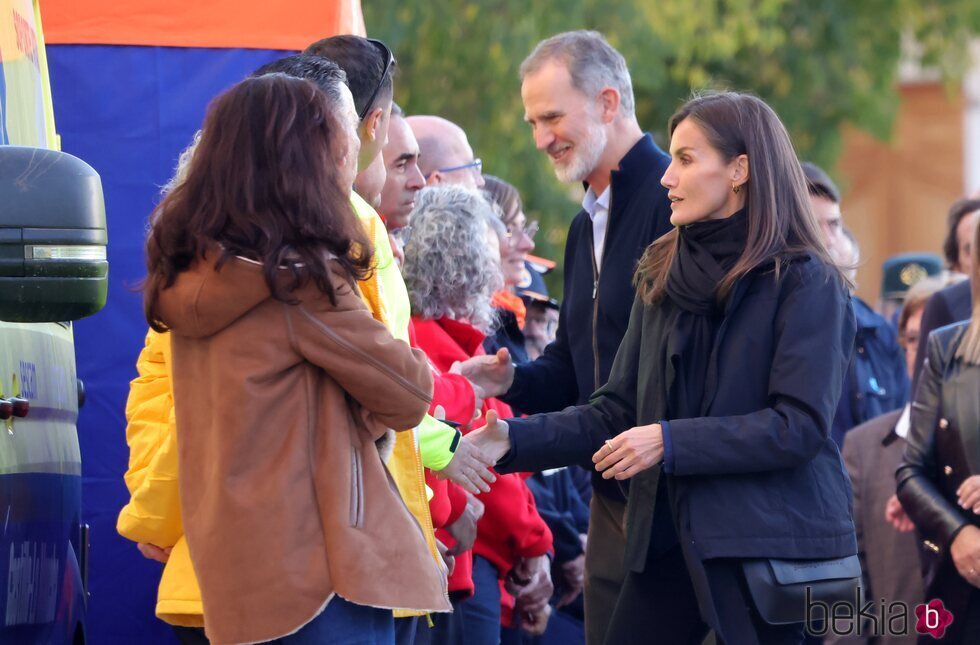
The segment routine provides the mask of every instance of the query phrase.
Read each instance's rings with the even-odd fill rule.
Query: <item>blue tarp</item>
[[[129,498],[123,479],[128,460],[124,414],[129,381],[135,376],[135,362],[147,330],[138,289],[144,274],[143,248],[147,217],[159,199],[159,188],[169,179],[179,154],[203,121],[206,106],[213,97],[260,66],[292,52],[266,50],[54,45],[47,48],[56,123],[63,150],[86,161],[101,174],[108,218],[110,282],[107,306],[98,314],[75,325],[78,372],[86,387],[87,401],[78,419],[83,475],[83,516],[91,528],[90,593],[88,641],[97,645],[175,643],[167,627],[153,616],[161,566],[142,557],[134,545],[115,533],[116,517]]]

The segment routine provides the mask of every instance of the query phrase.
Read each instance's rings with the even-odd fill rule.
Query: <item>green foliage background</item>
[[[536,150],[523,116],[518,77],[518,65],[540,40],[561,31],[584,28],[597,29],[625,56],[631,71],[639,122],[666,149],[665,124],[671,113],[695,90],[728,88],[753,92],[771,104],[789,129],[800,156],[832,168],[841,147],[841,124],[848,123],[887,139],[898,103],[896,80],[904,37],[921,45],[922,63],[939,68],[946,80],[956,79],[967,67],[966,47],[971,34],[980,33],[980,0],[606,0],[426,0],[419,2],[363,0],[362,6],[369,35],[384,39],[400,61],[395,97],[408,114],[439,114],[463,126],[477,155],[484,160],[484,170],[514,183],[521,191],[529,219],[541,220],[537,253],[561,261],[568,222],[576,211],[581,189],[558,183],[545,156]],[[560,295],[560,268],[548,278],[553,294]]]

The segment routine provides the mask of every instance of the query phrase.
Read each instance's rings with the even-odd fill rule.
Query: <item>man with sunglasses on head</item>
[[[361,147],[354,193],[351,198],[355,211],[367,227],[375,243],[376,279],[360,283],[363,295],[371,304],[372,311],[383,319],[395,337],[408,342],[411,313],[407,290],[395,259],[385,226],[371,204],[379,203],[386,176],[382,150],[387,141],[393,101],[393,74],[397,63],[390,49],[381,41],[346,35],[320,40],[310,45],[303,53],[330,59],[345,71],[360,121],[358,129]],[[394,451],[387,465],[408,508],[421,525],[435,557],[438,555],[423,472],[423,466],[454,482],[473,494],[490,490],[485,480],[492,480],[486,461],[477,450],[470,450],[459,441],[459,431],[427,416],[415,431],[397,432]],[[395,621],[398,644],[411,643],[415,630],[414,621]]]
[[[455,124],[439,116],[417,115],[406,119],[418,141],[420,152],[419,166],[428,185],[451,184],[461,185],[472,190],[482,188],[485,184],[482,174],[482,160],[475,158],[464,129]]]
[[[386,177],[381,151],[387,140],[390,123],[393,93],[393,75],[397,64],[390,49],[382,41],[347,35],[341,35],[320,40],[307,47],[302,54],[320,56],[336,63],[347,75],[349,87],[354,98],[359,119],[358,134],[361,144],[358,162],[358,174],[355,179],[355,190],[372,209],[378,206],[381,192]],[[366,219],[366,209],[357,211]]]

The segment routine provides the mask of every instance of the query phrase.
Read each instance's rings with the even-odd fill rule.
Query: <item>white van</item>
[[[0,0],[0,187],[0,643],[85,643],[87,532],[81,516],[81,463],[75,422],[85,394],[76,374],[71,321],[98,312],[105,303],[107,284],[105,212],[99,176],[83,161],[58,151],[37,4],[29,0]]]

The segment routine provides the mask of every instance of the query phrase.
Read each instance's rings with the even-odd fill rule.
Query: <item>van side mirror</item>
[[[89,165],[72,155],[47,149],[16,146],[0,146],[0,320],[15,322],[56,322],[76,320],[97,313],[105,304],[108,284],[107,241],[104,199],[99,175]]]

